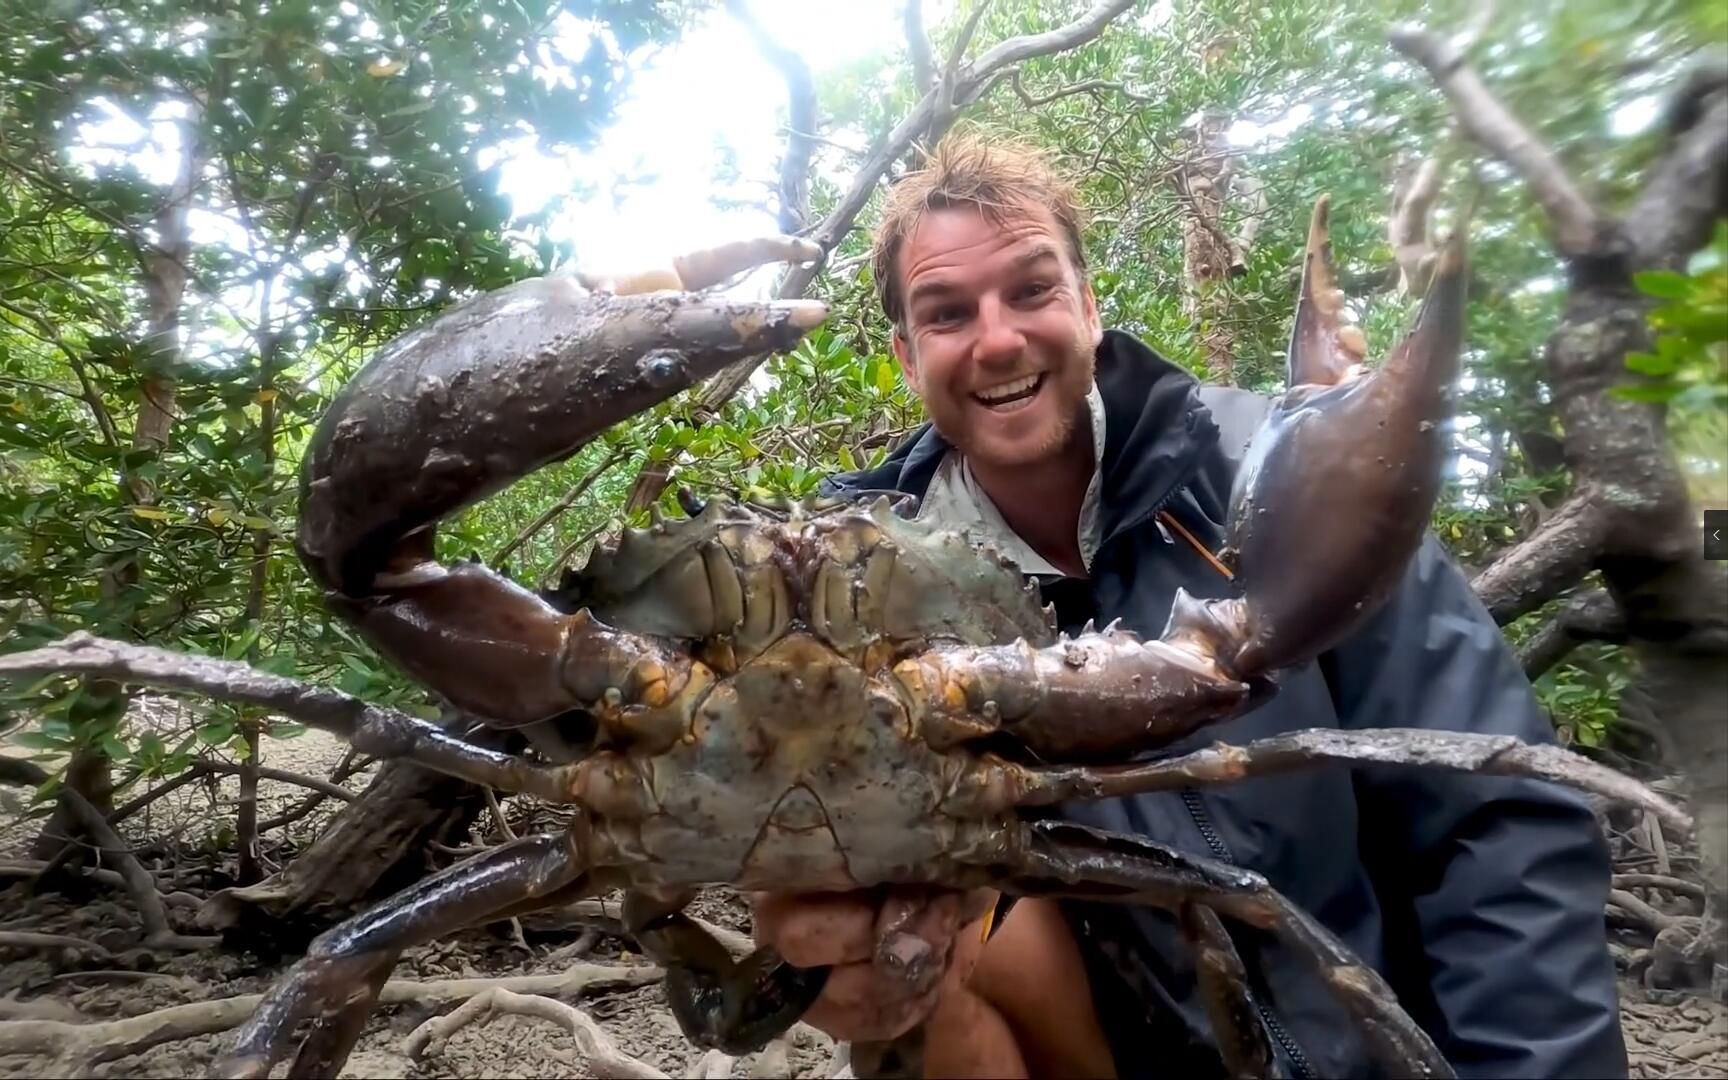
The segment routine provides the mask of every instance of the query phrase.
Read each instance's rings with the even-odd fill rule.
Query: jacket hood
[[[1124,331],[1106,330],[1096,352],[1095,379],[1104,403],[1106,437],[1101,462],[1102,502],[1101,542],[1145,520],[1185,483],[1207,449],[1218,439],[1218,428],[1200,394],[1200,384],[1192,375]],[[879,467],[833,476],[822,486],[825,494],[862,495],[877,491],[905,493],[922,498],[951,446],[928,421],[909,435]]]

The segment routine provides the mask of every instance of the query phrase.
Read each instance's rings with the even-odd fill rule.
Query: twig
[[[1605,590],[1593,589],[1572,598],[1555,618],[1524,642],[1518,649],[1518,657],[1528,679],[1535,680],[1554,666],[1577,646],[1588,641],[1624,641],[1626,628],[1617,606]]]
[[[483,791],[488,810],[506,842],[516,840],[517,837],[506,819],[495,792],[491,787],[485,787]]]
[[[1660,875],[1669,875],[1672,870],[1666,840],[1660,822],[1652,815],[1646,815],[1643,819],[1646,842],[1655,860],[1656,872]]]
[[[294,823],[310,814],[326,797],[317,791],[312,791],[305,796],[300,803],[279,815],[259,823],[259,834]],[[331,774],[330,782],[339,783],[348,777],[363,770],[370,765],[370,759],[355,760],[361,756],[350,746]]]
[[[621,445],[614,448],[602,462],[584,476],[557,502],[533,520],[495,554],[491,562],[494,567],[501,566],[506,559],[560,514],[573,505],[602,475],[625,457],[629,451],[626,446]]]
[[[1444,175],[1438,158],[1426,157],[1412,169],[1403,169],[1395,182],[1388,224],[1388,238],[1399,270],[1399,290],[1406,295],[1420,295],[1426,292],[1427,279],[1436,254],[1431,235],[1431,214]]]
[[[1149,102],[1155,100],[1153,96],[1130,91],[1122,82],[1102,79],[1090,79],[1068,84],[1043,96],[1035,96],[1022,85],[1020,70],[1016,69],[1007,76],[1008,84],[1025,107],[1034,108],[1067,97],[1085,93],[1097,98],[1100,91],[1113,91],[1132,101]]]
[[[623,937],[631,937],[620,918],[610,912],[606,904],[599,900],[583,900],[530,917],[530,923],[537,925],[546,925],[553,918],[563,914],[579,925],[598,926]],[[686,916],[711,935],[733,954],[740,956],[750,954],[757,946],[749,936],[686,913]]]
[[[0,1022],[0,1054],[56,1055],[64,1065],[82,1067],[135,1054],[162,1043],[225,1031],[243,1023],[256,1009],[263,995],[253,994],[174,1006],[123,1019],[96,1023],[71,1023],[49,1020],[20,1020]],[[428,981],[391,980],[384,985],[377,1001],[382,1005],[410,1003],[438,1004],[467,999],[494,987],[525,993],[576,995],[589,990],[639,987],[659,981],[664,973],[654,966],[623,967],[580,963],[556,974]]]
[[[571,1035],[595,1075],[603,1077],[625,1077],[640,1080],[666,1080],[666,1074],[623,1052],[599,1024],[580,1009],[549,997],[522,994],[496,986],[475,995],[450,1014],[430,1018],[415,1028],[403,1043],[403,1051],[416,1061],[428,1054],[439,1054],[450,1036],[462,1028],[500,1013],[535,1017],[561,1026]]]
[[[1536,138],[1493,94],[1454,43],[1423,27],[1405,24],[1388,32],[1393,47],[1425,68],[1433,80],[1452,102],[1454,115],[1465,132],[1521,175],[1548,216],[1560,255],[1575,258],[1597,250],[1604,223],[1549,148]]]

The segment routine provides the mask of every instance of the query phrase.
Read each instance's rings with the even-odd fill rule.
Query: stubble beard
[[[1061,413],[1046,435],[1035,443],[1021,444],[1008,456],[981,454],[974,439],[957,439],[933,417],[932,422],[938,432],[972,462],[996,469],[1009,469],[1033,467],[1056,458],[1072,443],[1081,422],[1088,411],[1086,398],[1095,377],[1095,348],[1082,340],[1077,342],[1062,369],[1062,378],[1073,385],[1074,399],[1070,406]],[[1058,388],[1051,385],[1045,392],[1056,393]]]

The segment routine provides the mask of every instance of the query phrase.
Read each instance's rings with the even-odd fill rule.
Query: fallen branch
[[[178,1005],[123,1019],[85,1024],[48,1020],[17,1020],[0,1022],[0,1054],[54,1055],[66,1071],[44,1075],[78,1075],[87,1066],[142,1052],[159,1044],[230,1030],[249,1018],[263,998],[253,994]],[[427,981],[391,980],[381,989],[379,1005],[411,1003],[438,1004],[468,999],[495,987],[522,993],[576,995],[591,989],[633,988],[657,982],[664,974],[659,968],[579,964],[557,974]]]
[[[623,1077],[638,1080],[667,1080],[667,1075],[637,1058],[624,1053],[596,1021],[574,1006],[545,996],[521,994],[497,985],[476,995],[449,1014],[430,1018],[413,1030],[403,1044],[404,1053],[417,1061],[427,1054],[439,1054],[450,1036],[464,1027],[500,1014],[511,1014],[535,1017],[561,1026],[570,1034],[594,1075],[601,1077]]]
[[[19,859],[0,861],[0,879],[19,879],[32,880],[39,879],[52,864],[43,860]],[[103,868],[85,867],[78,871],[77,876],[114,888],[124,890],[127,886],[125,878],[116,871]],[[174,891],[162,894],[163,902],[170,907],[179,907],[196,910],[203,902],[192,894],[182,891]]]

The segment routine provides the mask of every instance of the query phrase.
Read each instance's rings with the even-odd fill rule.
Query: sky
[[[502,187],[520,214],[536,211],[573,174],[595,185],[600,195],[572,206],[549,227],[555,240],[576,239],[583,259],[613,270],[643,259],[662,260],[683,250],[776,229],[775,218],[768,211],[713,206],[708,200],[717,195],[760,202],[777,176],[777,162],[787,138],[780,129],[787,99],[786,85],[778,70],[765,60],[741,23],[723,11],[715,11],[696,29],[654,56],[632,75],[630,92],[595,150],[551,160],[528,149],[505,166]],[[876,56],[894,64],[903,42],[899,0],[749,0],[749,8],[773,36],[804,59],[818,80],[828,71]],[[722,147],[729,147],[745,182],[732,190],[718,188],[705,170]],[[610,195],[610,181],[635,174],[650,176],[653,182]],[[940,18],[952,0],[925,0],[926,20]]]

